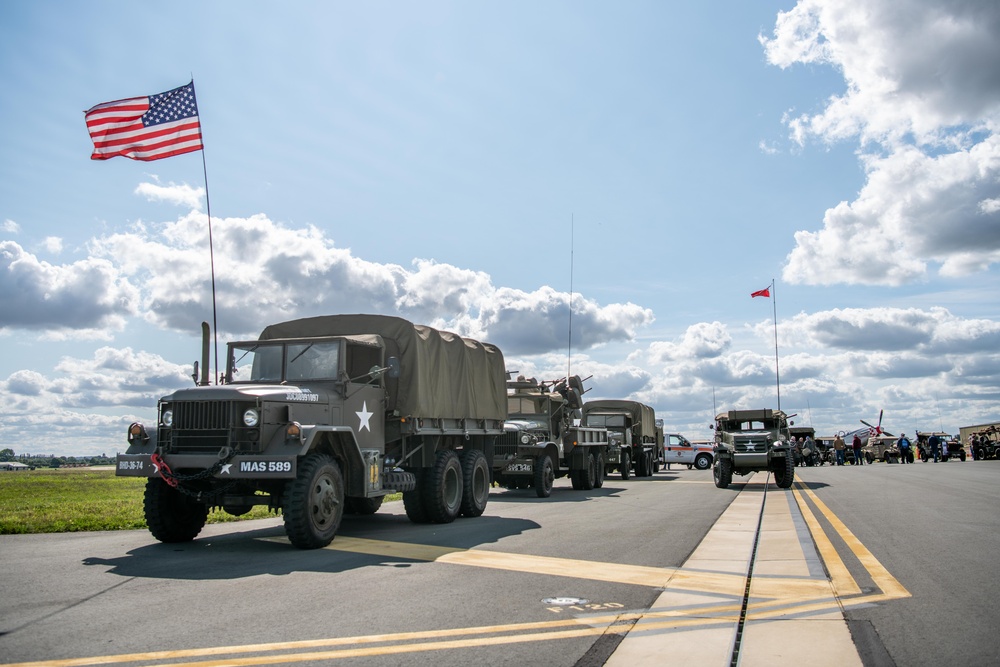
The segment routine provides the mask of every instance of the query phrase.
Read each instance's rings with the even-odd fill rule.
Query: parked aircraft
[[[893,434],[883,429],[881,425],[884,410],[880,410],[879,418],[877,425],[873,425],[864,420],[859,420],[866,427],[848,432],[841,432],[837,433],[844,439],[849,448],[855,435],[859,436],[863,446],[867,445],[869,438],[875,436],[887,436],[894,437]]]

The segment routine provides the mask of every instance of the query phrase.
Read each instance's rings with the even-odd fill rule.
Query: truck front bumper
[[[254,478],[293,479],[296,475],[296,456],[258,456],[236,455],[222,463],[213,476],[218,479],[247,479]],[[160,476],[160,469],[152,460],[152,454],[118,454],[116,464],[116,476],[153,477]],[[192,470],[208,470],[220,462],[217,456],[187,455],[163,455],[163,461],[174,473],[183,470],[187,473]]]

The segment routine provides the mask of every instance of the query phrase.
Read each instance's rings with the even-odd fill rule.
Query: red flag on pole
[[[91,160],[105,160],[118,155],[141,161],[151,161],[204,149],[193,82],[160,94],[131,98],[98,104],[85,112],[86,123],[94,145]]]
[[[751,293],[751,297],[770,297],[769,287],[755,292]]]

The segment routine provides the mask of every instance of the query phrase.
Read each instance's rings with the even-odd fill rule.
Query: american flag
[[[202,138],[193,82],[175,89],[155,95],[131,98],[98,104],[85,112],[86,125],[94,144],[93,160],[104,160],[117,156],[124,156],[135,160],[150,161],[204,149]]]

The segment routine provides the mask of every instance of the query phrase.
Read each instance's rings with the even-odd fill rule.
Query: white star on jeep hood
[[[355,413],[359,418],[360,422],[358,431],[366,430],[371,431],[369,422],[371,417],[374,413],[368,412],[367,408],[365,400],[361,411]]]

